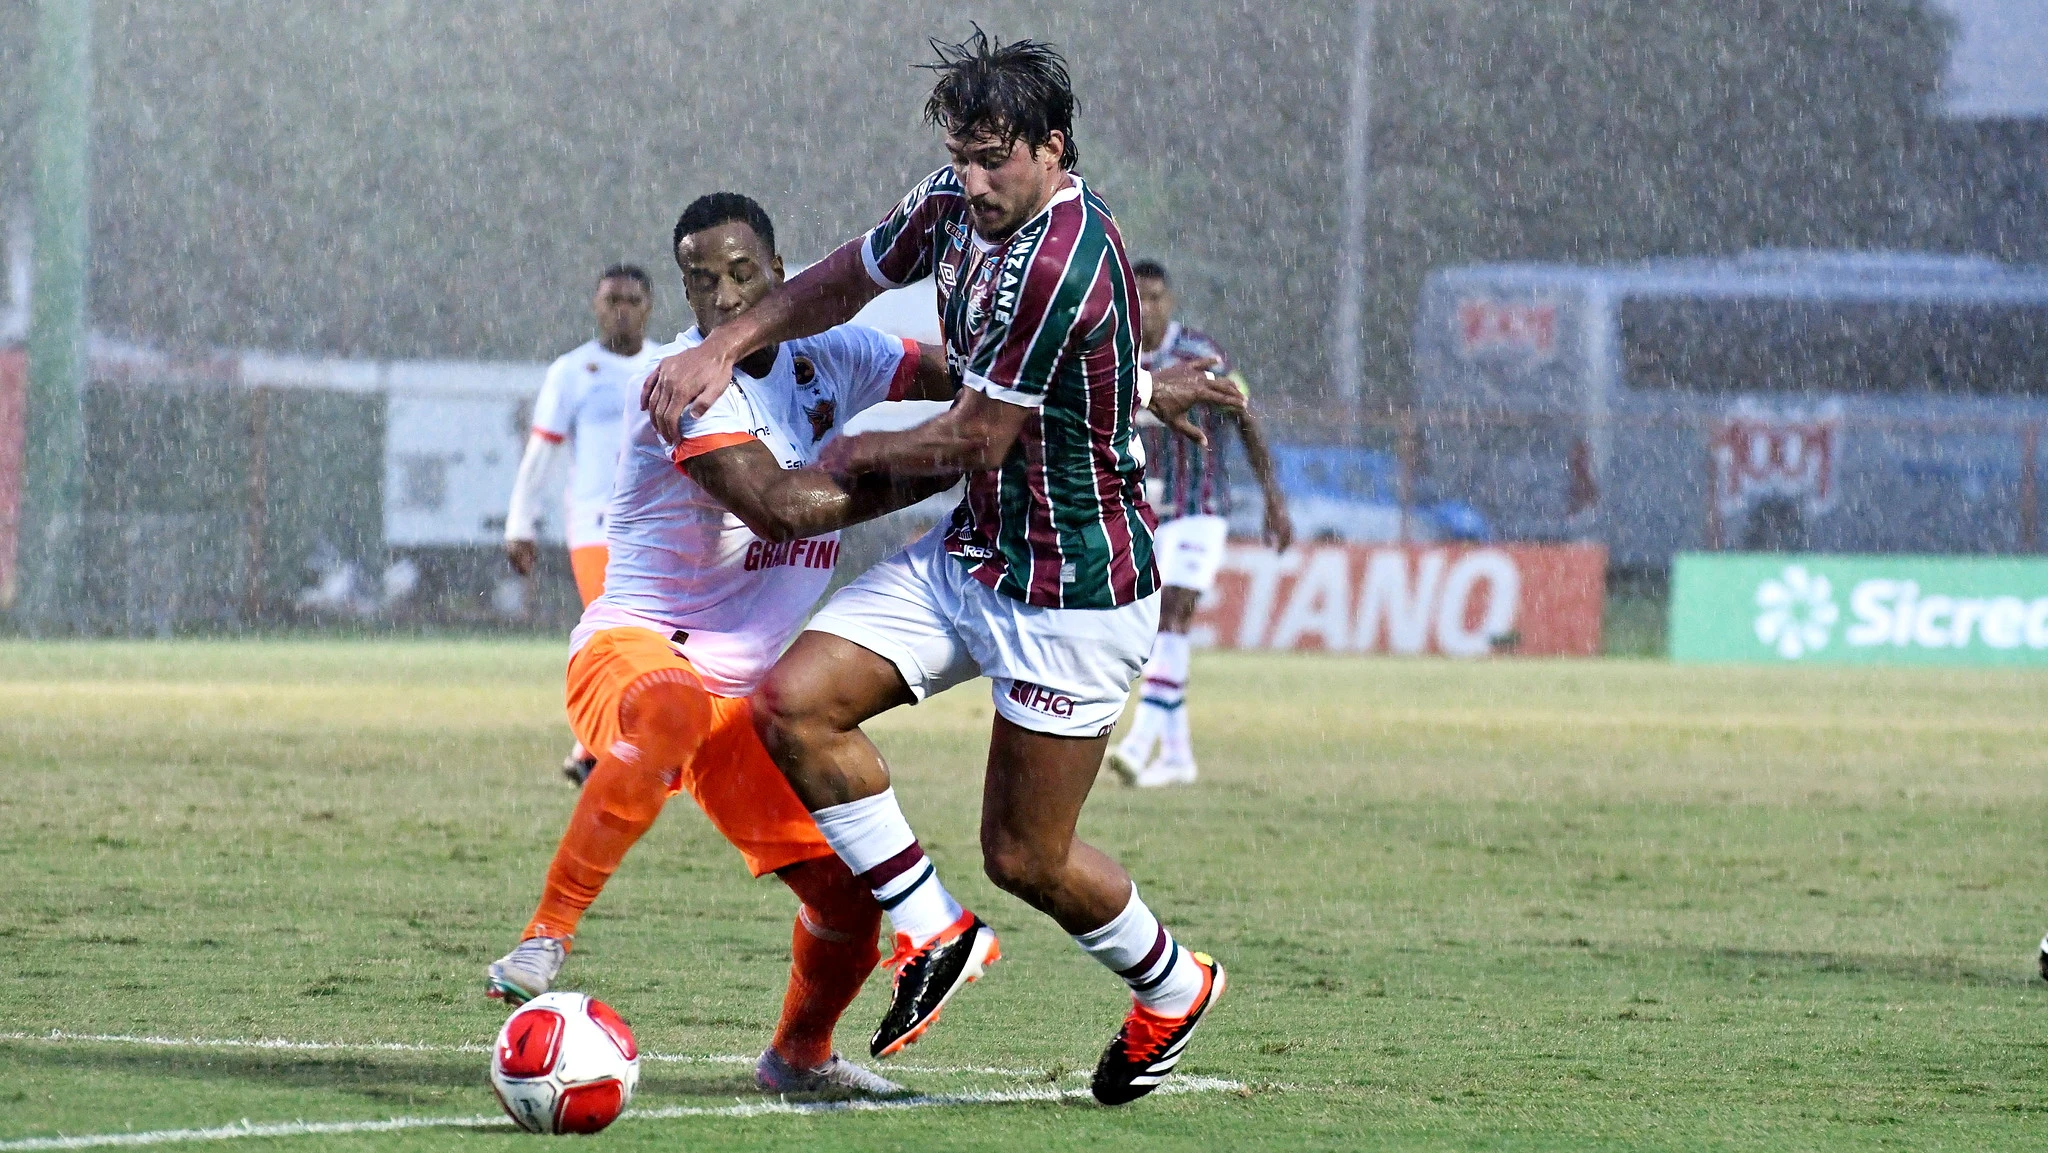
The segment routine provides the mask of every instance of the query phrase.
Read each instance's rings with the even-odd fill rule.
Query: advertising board
[[[1669,651],[1675,661],[1836,664],[2048,666],[2048,559],[1879,555],[1685,553],[1674,559]]]
[[[1193,643],[1223,648],[1438,655],[1465,658],[1493,655],[1596,655],[1600,649],[1606,554],[1598,545],[1310,545],[1279,553],[1252,542],[1232,542],[1214,591],[1204,598],[1191,630]]]

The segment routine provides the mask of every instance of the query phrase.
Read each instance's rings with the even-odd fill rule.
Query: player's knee
[[[1032,903],[1056,887],[1064,863],[1064,854],[1051,852],[1045,847],[1017,838],[996,834],[985,834],[982,841],[984,871],[989,880],[1004,891]]]
[[[623,738],[643,756],[629,759],[644,760],[664,768],[688,759],[709,732],[713,721],[712,704],[707,692],[694,679],[662,678],[657,675],[635,685],[620,708]]]
[[[764,681],[752,699],[752,715],[757,734],[771,754],[781,763],[788,754],[816,745],[833,731],[828,698],[818,690],[808,673],[787,673],[778,669]]]

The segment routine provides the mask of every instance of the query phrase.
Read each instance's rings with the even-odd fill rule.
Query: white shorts
[[[919,702],[979,674],[991,677],[996,712],[1022,728],[1055,736],[1093,738],[1107,736],[1123,711],[1129,690],[1153,647],[1159,612],[1158,594],[1114,609],[1058,609],[1031,606],[987,588],[969,575],[963,563],[943,550],[943,524],[840,590],[811,620],[807,629],[842,637],[892,662]]]
[[[1226,553],[1228,524],[1224,517],[1211,515],[1181,516],[1161,523],[1155,533],[1155,553],[1163,584],[1207,594],[1212,588]]]

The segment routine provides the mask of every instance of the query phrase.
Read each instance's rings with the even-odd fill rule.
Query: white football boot
[[[1126,740],[1112,747],[1105,758],[1104,765],[1129,785],[1135,785],[1145,770],[1150,757],[1150,751],[1134,748],[1131,741]]]
[[[1162,756],[1134,776],[1130,781],[1135,787],[1148,788],[1191,784],[1196,781],[1198,773],[1197,765],[1192,757],[1170,758]]]
[[[487,996],[516,1007],[547,992],[564,964],[567,950],[566,942],[559,938],[540,936],[522,941],[510,952],[487,967]]]
[[[762,1054],[755,1067],[755,1082],[765,1092],[777,1094],[832,1094],[882,1098],[903,1096],[909,1092],[906,1088],[871,1071],[847,1061],[835,1053],[823,1065],[807,1070],[796,1068],[770,1048]]]

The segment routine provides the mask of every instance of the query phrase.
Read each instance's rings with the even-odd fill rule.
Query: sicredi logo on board
[[[1855,663],[2048,664],[2048,562],[2015,558],[1836,556],[1785,557],[1735,554],[1684,554],[1674,564],[1671,646],[1673,659],[1711,661],[1747,660]]]

